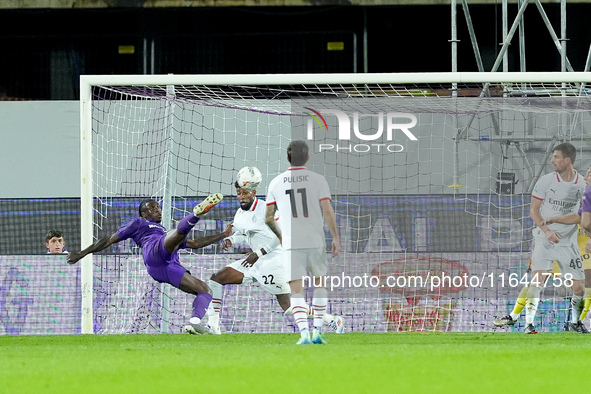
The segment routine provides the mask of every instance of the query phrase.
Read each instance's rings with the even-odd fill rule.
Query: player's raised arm
[[[232,234],[232,225],[230,222],[224,232],[217,234],[196,239],[187,239],[186,246],[187,248],[196,249],[202,248],[204,247],[220,241],[228,237]]]
[[[582,213],[581,220],[581,227],[589,234],[591,234],[591,212],[587,212],[583,211]]]
[[[73,252],[68,255],[67,260],[68,264],[74,264],[87,255],[91,253],[95,253],[103,250],[113,244],[121,241],[122,239],[115,233],[110,236],[100,239],[85,249],[79,252],[75,253]]]

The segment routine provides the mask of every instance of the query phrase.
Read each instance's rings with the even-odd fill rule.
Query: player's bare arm
[[[545,224],[543,219],[539,212],[542,204],[542,201],[538,199],[532,197],[530,208],[530,216],[533,220],[536,225],[544,232],[548,241],[553,244],[559,241],[561,237],[558,233],[552,230]]]
[[[339,254],[340,250],[340,239],[338,233],[336,222],[336,218],[334,210],[329,199],[321,200],[321,206],[323,211],[323,215],[332,235],[332,255],[335,256]]]
[[[581,216],[577,213],[573,213],[571,214],[554,217],[547,218],[542,221],[543,224],[546,225],[554,223],[567,224],[579,224],[581,221]]]
[[[85,249],[79,252],[75,253],[70,253],[67,258],[67,262],[70,264],[74,264],[87,255],[91,253],[95,253],[103,250],[111,245],[121,241],[118,235],[115,233],[108,237],[100,239]]]
[[[581,217],[581,226],[585,232],[586,231],[589,234],[591,234],[591,212],[587,212],[583,211]]]
[[[220,241],[227,237],[229,237],[232,233],[232,224],[229,224],[224,232],[217,234],[196,239],[188,239],[186,244],[187,248],[196,249],[202,248],[204,247]]]
[[[276,236],[279,238],[280,242],[282,242],[282,238],[281,231],[275,219],[276,204],[271,204],[267,206],[265,220],[266,223]]]

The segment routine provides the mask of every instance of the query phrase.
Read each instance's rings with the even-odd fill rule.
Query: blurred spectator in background
[[[65,248],[65,243],[64,236],[62,232],[58,230],[50,230],[46,236],[46,243],[45,245],[47,249],[47,254],[60,254],[67,253],[67,250]]]

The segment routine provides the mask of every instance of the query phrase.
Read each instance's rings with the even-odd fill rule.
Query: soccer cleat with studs
[[[538,333],[533,325],[534,324],[527,324],[524,330],[524,333],[527,334],[536,334]]]
[[[574,331],[580,334],[589,334],[590,332],[585,326],[583,322],[581,321],[576,322],[578,323],[570,323],[570,327],[572,331]]]
[[[299,345],[308,345],[313,343],[309,335],[305,335],[307,336],[302,337],[298,340],[296,344]]]
[[[223,195],[220,193],[215,193],[209,195],[206,199],[194,207],[193,211],[195,216],[200,217],[205,215],[217,204],[223,199]]]
[[[516,324],[517,320],[511,319],[513,318],[509,315],[507,315],[505,316],[500,318],[496,318],[493,322],[495,326],[500,327],[501,327],[506,325],[511,326]]]
[[[185,331],[186,332],[192,335],[207,335],[212,334],[208,327],[204,326],[200,324],[189,324],[184,327]]]
[[[320,333],[320,332],[315,330],[313,333],[312,338],[311,340],[313,344],[327,344],[327,342]]]
[[[189,324],[185,325],[184,330],[188,333],[194,335],[206,335],[211,334],[211,333],[210,329],[206,326],[201,324],[201,320],[197,317],[192,317],[189,322]]]
[[[214,327],[210,325],[205,326],[210,333],[210,334],[215,335],[221,335],[221,330],[219,326],[215,327]]]
[[[341,334],[343,333],[345,328],[344,325],[344,320],[343,318],[339,316],[335,316],[333,320],[328,324],[335,332],[337,334]]]

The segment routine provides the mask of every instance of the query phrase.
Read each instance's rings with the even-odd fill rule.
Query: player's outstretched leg
[[[203,216],[208,213],[211,209],[223,199],[223,195],[220,193],[215,193],[209,195],[206,199],[194,207],[193,211],[195,216],[199,217]]]

